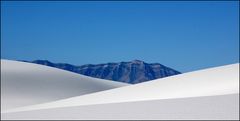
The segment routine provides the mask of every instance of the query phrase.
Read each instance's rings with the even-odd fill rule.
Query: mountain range
[[[170,76],[180,74],[182,73],[173,69],[158,63],[146,63],[143,61],[139,60],[135,60],[128,62],[111,63],[97,64],[89,64],[78,66],[65,63],[53,63],[47,60],[35,60],[33,61],[25,61],[23,62],[27,62],[44,65],[61,69],[92,77],[110,80],[121,82],[123,82],[133,84],[139,83],[156,79]]]

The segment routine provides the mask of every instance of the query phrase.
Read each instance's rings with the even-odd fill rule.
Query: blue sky
[[[1,29],[1,58],[17,60],[27,60],[46,59],[55,62],[63,62],[77,65],[88,64],[95,64],[99,63],[127,61],[137,59],[149,62],[157,62],[173,68],[180,71],[186,72],[211,67],[239,62],[239,1],[225,2],[211,2],[209,1],[203,2],[145,2],[68,2],[64,1],[60,2],[45,2],[41,1],[35,2],[25,2],[21,1],[17,2],[12,2],[2,2],[1,7],[1,18],[2,22]]]

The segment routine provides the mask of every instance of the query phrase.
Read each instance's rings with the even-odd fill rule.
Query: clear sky
[[[54,62],[63,62],[77,65],[88,64],[93,64],[111,62],[130,61],[136,59],[142,60],[146,62],[158,62],[182,72],[186,72],[211,67],[239,62],[239,1],[225,2],[196,2],[192,1],[188,2],[95,2],[68,2],[64,1],[60,2],[44,2],[40,1],[36,2],[25,2],[21,1],[17,2],[12,2],[2,2],[1,7],[1,58],[17,60],[28,60],[45,59]]]

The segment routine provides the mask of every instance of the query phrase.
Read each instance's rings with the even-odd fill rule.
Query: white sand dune
[[[1,113],[2,119],[216,119],[239,119],[239,64],[232,64],[230,65],[222,66],[178,75],[155,80],[134,85],[127,86],[94,93],[60,100],[51,102],[5,110]]]
[[[239,119],[239,94],[229,94],[231,95],[208,96],[187,98],[165,99],[146,101],[129,102],[121,103],[104,104],[83,106],[66,107],[60,108],[55,108],[40,110],[25,111],[12,113],[5,113],[1,114],[2,119],[20,120],[52,120],[50,119],[57,120],[131,120],[155,120],[188,120],[186,119],[195,120],[202,120],[206,119],[221,120],[235,120]]]
[[[91,93],[110,89],[125,86],[129,84],[122,83],[106,80],[88,77],[86,76],[77,74],[59,69],[45,66],[36,64],[7,60],[1,60],[1,110],[9,109],[24,106],[53,101],[67,98]]]

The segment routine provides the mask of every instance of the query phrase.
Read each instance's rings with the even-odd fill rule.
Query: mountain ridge
[[[34,63],[57,68],[81,74],[92,77],[111,80],[115,81],[128,83],[133,84],[139,83],[156,79],[170,76],[180,74],[182,73],[159,63],[147,63],[143,61],[135,59],[135,60],[130,61],[126,62],[113,62],[98,64],[90,64],[80,65],[80,66],[64,63],[54,63],[47,60],[40,60],[28,61],[22,60],[20,61]]]

